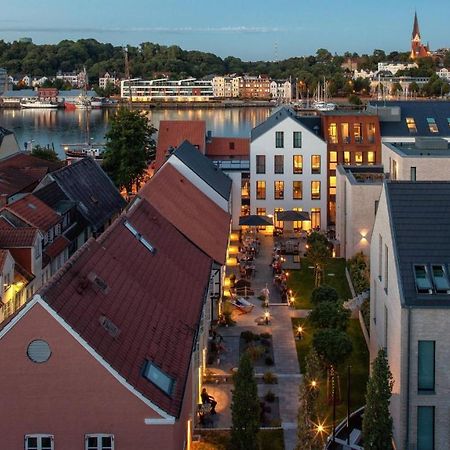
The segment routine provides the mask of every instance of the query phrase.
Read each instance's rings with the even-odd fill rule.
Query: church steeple
[[[412,33],[412,37],[413,41],[418,35],[419,41],[421,37],[420,34],[419,27],[417,15],[417,12],[415,12],[413,29]]]

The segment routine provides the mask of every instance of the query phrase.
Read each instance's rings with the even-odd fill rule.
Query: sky
[[[184,49],[212,52],[222,57],[235,56],[245,60],[275,60],[314,54],[318,48],[325,48],[334,53],[342,54],[346,51],[371,54],[374,49],[409,51],[414,12],[417,9],[422,39],[425,43],[429,40],[431,49],[450,47],[450,34],[447,29],[450,16],[450,0],[417,1],[399,0],[288,0],[82,0],[31,0],[13,1],[1,0],[0,39],[12,41],[22,37],[31,37],[36,44],[56,43],[64,39],[94,38],[102,42],[110,42],[115,45],[137,45],[146,41],[167,45],[177,45]]]

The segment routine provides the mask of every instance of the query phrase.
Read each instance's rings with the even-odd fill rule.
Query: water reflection
[[[80,110],[71,111],[59,110],[26,110],[0,109],[0,125],[15,132],[20,145],[23,146],[24,142],[32,142],[44,145],[53,145],[59,154],[63,155],[61,144],[86,142],[88,138],[87,123],[89,123],[89,134],[94,142],[104,142],[104,136],[108,128],[108,122],[115,111],[106,109],[87,112]],[[214,136],[225,136],[248,137],[252,128],[264,121],[269,115],[272,108],[264,107],[257,108],[226,108],[204,109],[176,109],[150,110],[148,114],[150,119],[157,129],[161,120],[205,120],[207,130],[211,130]]]

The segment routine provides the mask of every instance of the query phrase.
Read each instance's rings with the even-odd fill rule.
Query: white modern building
[[[383,62],[379,62],[378,65],[378,72],[389,72],[393,74],[391,75],[395,75],[398,71],[403,70],[405,70],[413,68],[417,68],[419,66],[415,63],[411,63],[405,64],[401,63]]]
[[[165,78],[159,78],[161,79],[149,80],[134,79],[121,81],[121,98],[130,98],[134,102],[167,101],[208,101],[214,96],[212,82],[211,80],[198,80],[194,78],[190,78],[182,80],[169,80]]]
[[[115,77],[106,72],[103,76],[104,77],[99,77],[99,87],[103,89],[105,89],[106,88],[108,84],[113,85],[115,85],[119,80]]]
[[[373,231],[373,238],[371,243],[370,352],[371,360],[375,357],[380,346],[386,349],[390,368],[394,381],[390,409],[393,420],[393,433],[396,449],[435,450],[447,450],[450,439],[450,382],[448,366],[450,351],[448,343],[450,339],[450,241],[448,234],[450,219],[450,182],[404,182],[386,181],[383,186]]]
[[[250,177],[251,183],[250,202],[252,214],[271,215],[276,219],[276,213],[285,210],[296,210],[309,212],[312,222],[303,222],[304,226],[326,228],[327,224],[327,146],[324,140],[300,122],[293,110],[284,107],[275,111],[267,120],[256,127],[251,131],[250,156]],[[280,222],[274,221],[274,225],[279,228],[291,229],[300,227],[302,223]]]

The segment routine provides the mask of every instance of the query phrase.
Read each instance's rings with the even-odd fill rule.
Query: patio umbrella
[[[248,215],[246,216],[241,216],[239,219],[239,225],[242,226],[264,226],[273,225],[273,222],[271,218],[267,216],[259,215]]]
[[[280,221],[286,222],[305,221],[310,221],[310,216],[308,212],[304,211],[287,210],[285,211],[281,211],[276,213],[277,215],[277,220]]]

